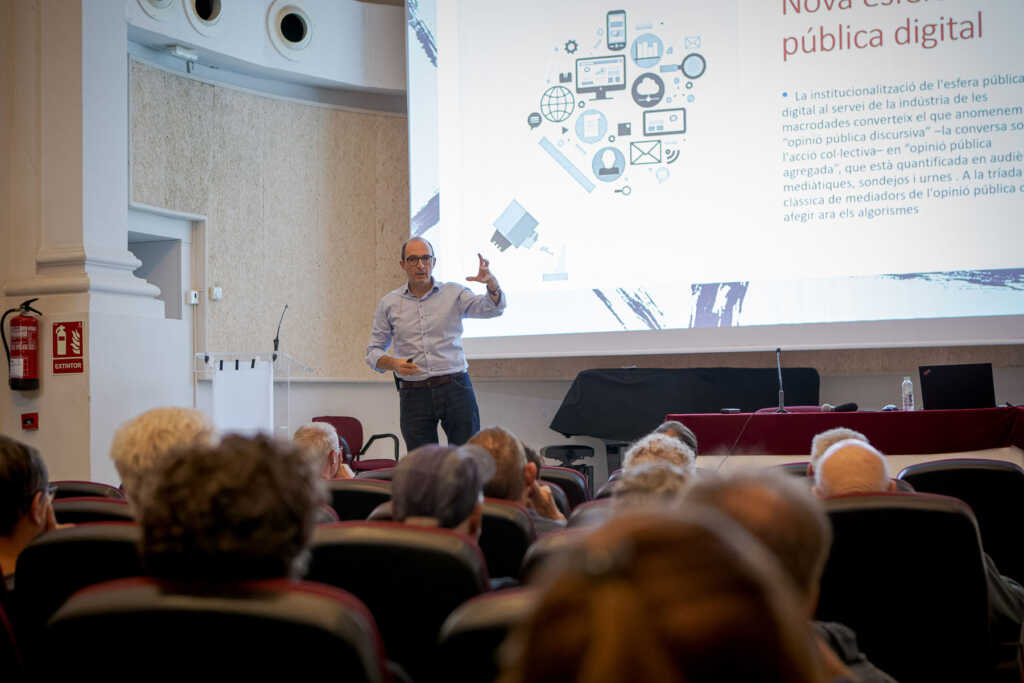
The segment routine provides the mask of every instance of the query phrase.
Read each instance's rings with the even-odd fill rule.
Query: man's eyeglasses
[[[405,263],[411,266],[416,265],[418,261],[424,265],[429,265],[433,262],[435,257],[432,255],[426,255],[418,256],[414,255],[410,255],[405,258]]]

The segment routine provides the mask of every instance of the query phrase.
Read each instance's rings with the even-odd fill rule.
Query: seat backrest
[[[903,682],[949,680],[985,680],[988,655],[988,592],[977,525],[969,508],[957,499],[926,494],[886,493],[835,497],[825,502],[833,526],[834,542],[823,574],[817,619],[842,622],[857,633],[859,645],[873,664]]]
[[[18,619],[18,630],[23,650],[29,652],[37,645],[45,623],[71,595],[85,586],[114,579],[136,576],[142,573],[142,566],[137,549],[142,536],[138,524],[126,522],[103,522],[82,524],[49,532],[38,537],[23,550],[18,559],[14,597]]]
[[[325,422],[331,424],[335,429],[339,437],[345,441],[353,456],[361,452],[363,445],[363,428],[361,422],[356,418],[348,416],[317,416],[312,419],[313,422]]]
[[[52,486],[56,487],[55,499],[60,499],[76,497],[99,497],[115,499],[124,499],[122,491],[116,487],[106,484],[88,481],[69,480],[51,481]]]
[[[592,527],[601,525],[611,514],[613,501],[610,496],[598,500],[590,501],[577,507],[569,518],[567,525],[569,528]]]
[[[419,527],[389,522],[342,522],[317,527],[312,546],[312,556],[307,576],[309,580],[334,585],[350,592],[363,601],[375,616],[389,656],[405,668],[414,680],[429,680],[436,642],[443,621],[458,605],[490,588],[487,568],[479,548],[468,537],[443,529]]]
[[[552,499],[559,510],[566,518],[571,512],[571,506],[567,495],[564,490],[559,484],[552,481],[545,481],[544,484],[549,487],[552,494]]]
[[[772,466],[775,469],[780,470],[789,475],[806,478],[809,461],[805,460],[779,464]]]
[[[514,577],[518,576],[522,561],[528,548],[537,537],[532,520],[524,507],[510,501],[490,498],[486,498],[483,507],[483,524],[479,544],[486,560],[490,576],[497,577]]]
[[[591,495],[587,485],[586,477],[574,469],[562,467],[548,467],[541,467],[540,479],[558,484],[565,492],[572,508],[590,499]]]
[[[75,524],[110,521],[134,521],[134,517],[126,500],[110,498],[88,496],[90,497],[76,497],[59,499],[54,501],[53,505],[56,521],[61,524]]]
[[[23,680],[24,673],[23,662],[20,649],[11,620],[8,615],[6,609],[8,595],[4,586],[0,586],[0,671],[4,672],[5,678],[12,680]]]
[[[326,482],[331,500],[331,505],[342,521],[353,520],[365,520],[377,506],[391,499],[391,481],[354,478],[353,479],[333,480]]]
[[[338,514],[331,505],[323,504],[317,507],[315,515],[315,522],[319,524],[333,523],[341,520]]]
[[[390,466],[373,469],[360,471],[356,472],[355,478],[360,479],[371,479],[391,482],[394,473],[393,471],[395,466],[393,461],[387,461],[381,460],[372,462],[383,462],[390,463]]]
[[[365,606],[350,594],[329,586],[284,580],[255,581],[196,590],[195,586],[180,586],[142,577],[99,584],[77,593],[57,612],[47,631],[55,656],[50,661],[56,675],[80,677],[83,662],[92,661],[116,643],[117,668],[124,671],[157,671],[160,679],[175,680],[201,679],[264,680],[301,669],[335,672],[342,680],[380,683],[389,680],[380,639],[373,618]],[[168,643],[174,643],[169,657]]]
[[[910,483],[916,491],[951,496],[962,500],[970,506],[978,523],[984,549],[991,557],[1002,574],[1024,584],[1024,545],[1019,523],[1024,517],[1024,469],[1012,462],[980,459],[947,459],[916,464],[903,469],[898,476],[898,480]]]
[[[445,621],[441,630],[437,660],[442,664],[439,679],[453,683],[472,683],[496,680],[500,671],[499,650],[510,632],[528,618],[537,599],[537,592],[533,589],[515,588],[482,595],[469,600],[454,611]]]
[[[394,521],[392,507],[392,503],[389,499],[389,501],[382,503],[373,509],[366,519],[368,521]]]
[[[617,480],[608,479],[597,491],[594,496],[594,500],[588,502],[594,502],[609,499],[614,495],[614,492],[617,485]]]
[[[583,539],[589,534],[589,529],[573,528],[553,532],[545,535],[536,540],[527,551],[521,568],[520,579],[522,583],[529,583],[538,577],[543,566],[554,557],[563,555],[581,544]]]

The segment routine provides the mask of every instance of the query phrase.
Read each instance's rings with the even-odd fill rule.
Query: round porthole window
[[[297,61],[302,57],[301,52],[309,46],[312,33],[312,22],[310,17],[303,7],[287,0],[279,0],[271,5],[268,14],[268,33],[271,41],[275,48],[281,55],[290,60]]]
[[[207,36],[216,36],[219,32],[219,23],[222,17],[222,0],[183,0],[186,15],[191,25],[200,33]]]
[[[217,21],[220,15],[221,9],[221,5],[220,0],[192,0],[193,4],[194,10],[198,18],[205,22],[211,23]]]
[[[165,20],[172,8],[174,0],[137,0],[141,8],[152,18],[161,21]]]
[[[309,32],[305,19],[299,14],[295,12],[289,12],[283,16],[280,22],[280,31],[285,40],[292,44],[301,44]]]

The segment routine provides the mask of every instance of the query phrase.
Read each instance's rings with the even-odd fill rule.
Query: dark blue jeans
[[[474,391],[468,373],[461,373],[446,384],[434,388],[420,387],[415,388],[405,387],[400,388],[400,426],[407,448],[410,452],[419,446],[439,442],[437,427],[439,422],[447,437],[448,444],[461,446],[480,429],[479,413]]]

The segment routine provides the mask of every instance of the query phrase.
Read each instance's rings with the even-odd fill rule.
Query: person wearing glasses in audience
[[[57,528],[52,503],[54,491],[49,483],[47,469],[39,453],[36,449],[0,434],[0,565],[6,590],[13,590],[17,559],[22,551],[31,541],[44,532]]]
[[[475,294],[463,284],[437,282],[432,274],[436,260],[431,244],[422,238],[412,238],[402,245],[400,263],[407,276],[407,283],[385,295],[377,306],[366,356],[366,363],[377,372],[394,372],[400,396],[400,426],[408,452],[428,443],[438,443],[437,427],[440,422],[450,445],[462,445],[479,429],[479,413],[462,344],[462,318],[489,318],[501,315],[506,306],[506,298],[490,268],[488,260],[479,254],[479,272],[465,279],[486,285],[486,293]]]

